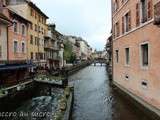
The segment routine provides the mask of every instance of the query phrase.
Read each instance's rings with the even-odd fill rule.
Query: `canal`
[[[69,84],[74,85],[74,102],[72,116],[72,120],[149,120],[149,118],[140,111],[134,107],[125,99],[116,92],[110,85],[110,84],[106,70],[106,68],[107,67],[98,65],[98,66],[91,65],[81,70],[73,75],[69,77]],[[57,102],[63,91],[62,89],[54,88],[52,90],[51,95],[49,94],[48,87],[46,86],[37,86],[32,90],[27,92],[27,93],[20,95],[22,100],[19,100],[19,98],[14,99],[8,103],[7,104],[7,105],[4,104],[2,109],[8,111],[13,111],[17,113],[18,113],[18,115],[9,119],[8,118],[4,119],[3,117],[3,120],[50,120],[53,118],[52,114],[50,115],[46,115],[42,116],[32,115],[32,113],[56,113],[53,111],[56,111],[57,107]],[[22,117],[20,113],[24,113]],[[24,101],[20,104],[19,101]],[[13,108],[12,110],[10,109]]]
[[[113,90],[109,83],[108,77],[105,66],[95,66],[91,65],[73,75],[69,78],[70,82],[70,84],[73,84],[75,88],[74,87],[75,92],[74,99],[73,112],[72,119],[75,120],[149,120],[149,118],[145,116],[147,115],[142,114],[142,112],[135,108],[125,99],[121,96],[117,94],[115,90]]]

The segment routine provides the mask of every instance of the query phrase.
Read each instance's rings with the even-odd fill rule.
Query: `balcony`
[[[61,57],[59,56],[47,56],[47,60],[56,61],[60,61],[61,59]]]
[[[160,25],[160,2],[158,2],[154,7],[154,12],[155,10],[154,15],[154,25]]]
[[[48,44],[45,44],[44,48],[47,49],[49,49],[55,51],[60,51],[60,48],[59,47]]]

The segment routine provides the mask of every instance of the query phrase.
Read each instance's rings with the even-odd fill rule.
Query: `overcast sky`
[[[111,10],[110,1],[112,0],[32,0],[37,6],[41,8],[44,13],[46,13],[49,18],[48,22],[51,23],[55,23],[58,31],[66,35],[72,35],[84,38],[93,48],[99,50],[103,50],[106,42],[107,37],[110,35],[111,29]]]

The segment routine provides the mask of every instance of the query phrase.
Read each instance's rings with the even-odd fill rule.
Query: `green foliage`
[[[67,63],[72,63],[76,60],[76,56],[74,52],[73,54],[73,50],[72,43],[68,41],[64,43],[64,59],[65,59]]]

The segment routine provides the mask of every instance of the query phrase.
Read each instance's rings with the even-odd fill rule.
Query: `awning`
[[[0,71],[11,70],[13,70],[25,68],[30,68],[36,66],[32,64],[23,64],[19,65],[13,64],[15,65],[0,65]]]

